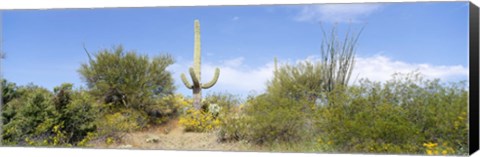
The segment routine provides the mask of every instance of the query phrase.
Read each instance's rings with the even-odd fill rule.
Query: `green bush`
[[[13,99],[19,96],[17,90],[18,88],[15,83],[9,82],[5,79],[1,79],[1,85],[2,91],[1,89],[2,99],[2,104],[4,105],[11,101]]]
[[[96,131],[96,126],[94,122],[98,117],[98,105],[92,97],[87,92],[83,91],[77,91],[71,95],[71,100],[62,110],[61,118],[64,126],[61,130],[63,130],[67,136],[67,143],[71,144],[75,146],[86,137],[90,133]]]
[[[347,91],[338,92],[332,91],[328,96],[329,105],[318,109],[319,119],[317,125],[338,150],[342,152],[369,152],[382,153],[435,154],[434,149],[424,147],[424,143],[448,143],[448,147],[443,146],[439,153],[454,154],[464,154],[468,147],[467,141],[468,123],[466,119],[468,100],[466,88],[462,83],[441,84],[439,80],[424,80],[417,72],[407,74],[396,74],[393,79],[383,84],[366,80],[360,82],[360,85],[349,87]]]
[[[26,138],[34,140],[42,141],[52,134],[53,128],[58,121],[57,117],[60,114],[56,111],[51,99],[53,96],[48,90],[34,86],[30,86],[20,89],[23,94],[18,99],[10,101],[5,109],[7,117],[6,123],[3,127],[4,130],[3,135],[3,142],[7,144],[24,145],[28,145],[25,141]]]
[[[173,58],[169,55],[163,55],[151,58],[146,55],[140,55],[134,51],[125,51],[121,45],[111,50],[106,49],[98,52],[89,60],[88,64],[82,64],[80,69],[78,70],[82,77],[86,82],[90,92],[105,104],[112,104],[112,107],[133,108],[141,110],[155,102],[154,97],[160,97],[165,95],[172,94],[175,88],[173,84],[173,79],[170,72],[165,69],[174,62]]]
[[[303,111],[303,104],[307,104],[307,101],[301,101],[279,96],[262,95],[250,101],[248,106],[245,109],[245,114],[244,123],[248,124],[245,134],[248,141],[259,144],[270,144],[280,142],[296,142],[304,140],[308,132],[308,123],[307,119],[308,115],[305,115]]]
[[[13,99],[6,104],[2,113],[4,125],[3,140],[7,145],[23,145],[46,146],[75,146],[86,137],[88,133],[95,131],[95,126],[93,122],[97,117],[94,100],[85,91],[79,90],[73,90],[71,84],[64,84],[55,88],[53,93],[43,88],[31,85],[18,88],[18,97]]]
[[[130,131],[145,127],[149,124],[160,124],[178,115],[178,109],[173,92],[175,88],[171,74],[166,68],[175,62],[173,57],[167,54],[158,56],[152,58],[146,55],[142,55],[134,51],[125,51],[122,46],[118,46],[110,50],[108,49],[102,50],[92,56],[86,52],[91,57],[87,64],[82,64],[78,71],[86,82],[88,87],[88,92],[103,104],[101,108],[102,112],[99,115],[99,119],[98,125],[109,124],[102,127],[99,134],[107,134],[105,130],[113,131],[112,134],[119,134],[123,131]],[[111,122],[118,122],[121,129],[108,128],[116,126]],[[130,125],[124,124],[131,121],[136,122]],[[128,115],[132,115],[135,117],[124,117]]]

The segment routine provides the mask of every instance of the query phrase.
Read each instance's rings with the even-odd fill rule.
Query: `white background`
[[[94,8],[117,7],[141,7],[164,6],[192,6],[221,5],[276,4],[291,4],[328,3],[377,2],[418,2],[427,0],[376,0],[227,0],[204,0],[200,1],[192,0],[178,0],[174,1],[158,0],[0,0],[0,9],[4,10],[17,9],[40,9],[63,8]],[[151,150],[145,150],[95,149],[65,148],[33,148],[11,147],[2,147],[0,150],[0,157],[21,157],[25,156],[48,157],[64,156],[73,157],[106,156],[121,157],[168,156],[206,156],[210,157],[223,156],[235,157],[254,156],[259,156],[266,157],[270,156],[293,157],[322,156],[406,156],[404,155],[378,155],[346,154],[328,154],[284,153],[265,153],[243,152],[221,152],[199,151],[173,151]],[[472,0],[478,7],[480,0]],[[478,152],[472,156],[480,156]],[[434,0],[437,1],[448,1],[446,0]]]

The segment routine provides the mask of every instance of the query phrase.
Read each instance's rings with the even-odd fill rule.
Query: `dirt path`
[[[178,124],[178,120],[173,120],[168,123],[164,125],[150,128],[150,129],[144,131],[140,131],[127,134],[123,139],[123,142],[119,144],[114,144],[107,146],[102,146],[108,148],[119,148],[142,149],[149,149],[180,150],[214,150],[237,151],[248,150],[247,146],[238,142],[234,143],[223,143],[217,142],[217,139],[215,133],[202,133],[184,132],[183,130],[184,128]]]

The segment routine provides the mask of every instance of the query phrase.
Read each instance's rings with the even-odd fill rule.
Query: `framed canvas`
[[[0,9],[1,27],[0,65],[1,72],[0,152],[29,153],[21,150],[81,152],[97,151],[118,152],[122,155],[140,153],[186,153],[192,155],[215,153],[270,155],[401,155],[422,156],[426,155],[459,156],[471,155],[478,150],[479,140],[479,46],[479,12],[476,3],[465,1],[425,2],[363,2],[341,3],[328,2],[306,3],[218,4],[204,5],[175,4],[168,6],[122,6],[92,7],[28,8]]]

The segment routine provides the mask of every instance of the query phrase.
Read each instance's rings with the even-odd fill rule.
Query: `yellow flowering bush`
[[[210,131],[216,128],[220,125],[220,121],[218,118],[214,118],[214,117],[211,113],[202,111],[203,110],[188,109],[185,114],[180,117],[179,122],[179,123],[185,127],[185,131],[198,132],[205,132]]]
[[[137,130],[144,126],[147,121],[146,116],[141,112],[123,109],[116,112],[106,114],[102,117],[96,121],[97,125],[97,138],[105,140],[107,144],[115,141],[119,141],[126,133]]]
[[[28,145],[33,146],[72,146],[72,145],[67,143],[67,137],[63,131],[60,130],[63,129],[63,124],[64,123],[53,126],[52,130],[53,136],[49,136],[46,138],[42,140],[34,140],[30,138],[29,137],[25,138],[25,141]]]
[[[445,142],[440,145],[437,143],[427,142],[429,143],[424,143],[423,145],[425,149],[425,153],[429,155],[444,155],[455,154],[455,150],[447,144],[449,143],[447,142]]]

